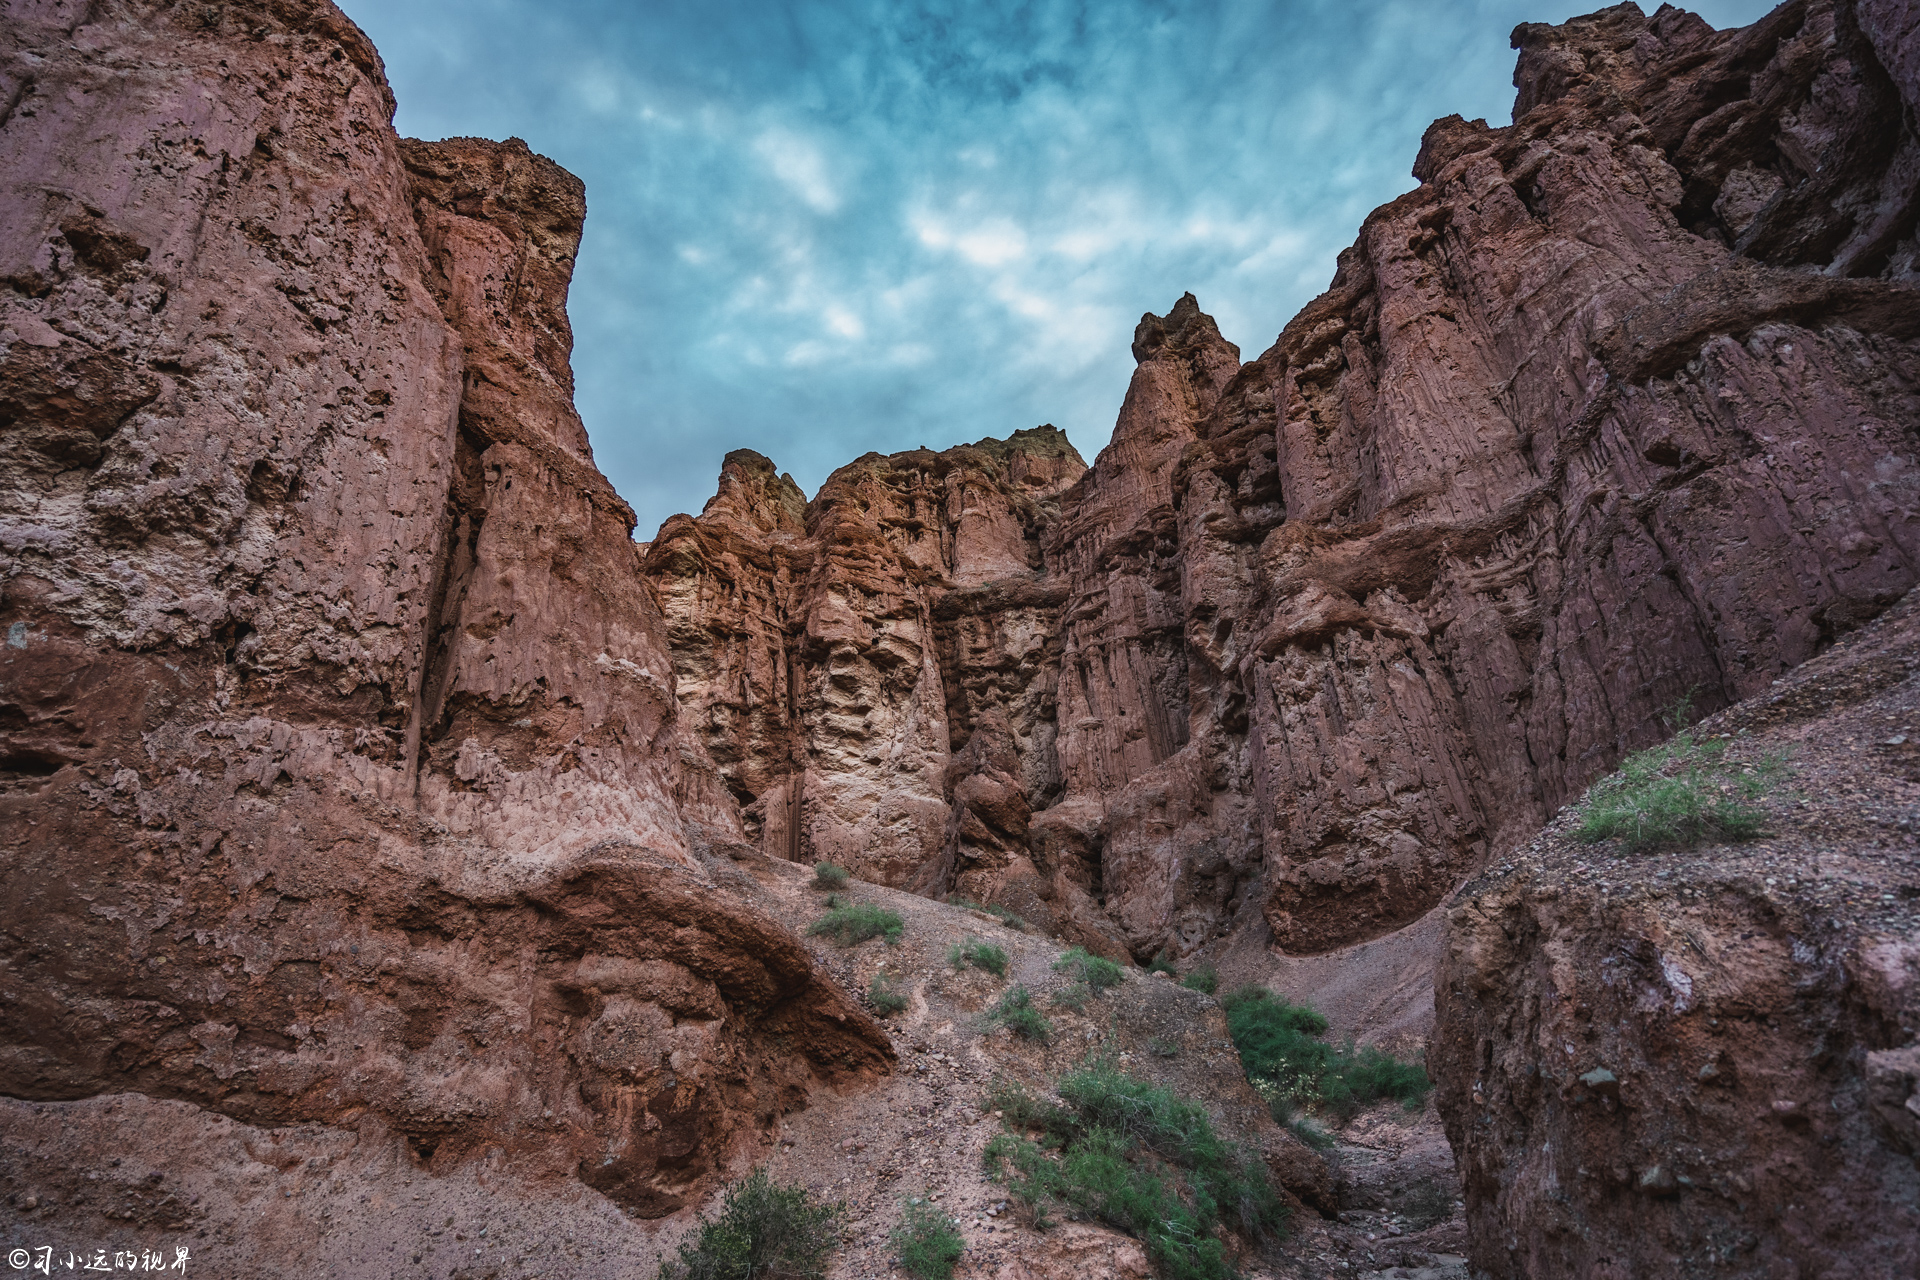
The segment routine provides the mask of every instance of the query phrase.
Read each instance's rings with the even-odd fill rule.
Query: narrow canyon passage
[[[1158,1275],[1165,1258],[1098,1215],[1046,1229],[985,1172],[1010,1081],[1044,1096],[1090,1060],[1195,1099],[1271,1188],[1286,1235],[1218,1227],[1220,1255],[1248,1276],[1909,1276],[1920,1263],[1920,912],[1912,587],[1920,580],[1920,10],[1904,0],[1792,0],[1742,30],[1628,4],[1517,31],[1514,122],[1435,121],[1412,164],[1419,187],[1368,215],[1329,287],[1249,361],[1189,293],[1141,319],[1113,436],[1091,458],[1052,425],[847,463],[809,499],[773,458],[727,453],[713,498],[642,544],[576,413],[567,304],[587,208],[582,182],[520,141],[400,139],[379,53],[328,0],[11,2],[0,25],[0,467],[0,1227],[7,1249],[191,1250],[195,1275],[273,1275],[289,1256],[332,1276],[650,1275],[727,1186],[758,1165],[850,1204],[831,1275],[887,1275],[903,1199],[953,1207],[970,1276]],[[1669,734],[1686,699],[1711,750],[1779,782],[1757,836],[1640,853],[1576,836],[1586,789]],[[1433,1096],[1332,1117],[1324,1144],[1249,1082],[1228,1005],[1246,983],[1316,1006],[1339,1041],[1422,1057]],[[893,912],[904,935],[838,943],[810,929],[834,909]],[[1030,1041],[1009,1020],[1017,990],[1052,1030]],[[851,873],[837,907],[808,876],[817,862]],[[1103,993],[1068,972],[1100,958],[1124,975]],[[985,940],[1006,953],[996,974],[963,958]]]

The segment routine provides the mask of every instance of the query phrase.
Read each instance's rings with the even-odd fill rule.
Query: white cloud
[[[782,127],[765,130],[753,143],[754,151],[766,164],[773,175],[810,207],[823,214],[832,214],[840,208],[841,197],[830,179],[825,158],[813,142]]]

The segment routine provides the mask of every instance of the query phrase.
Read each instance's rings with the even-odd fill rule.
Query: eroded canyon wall
[[[580,182],[516,142],[402,143],[377,54],[326,0],[180,7],[130,2],[6,5],[0,199],[0,583],[0,803],[4,816],[0,1092],[22,1100],[142,1092],[262,1125],[304,1121],[403,1135],[418,1163],[447,1167],[490,1149],[591,1184],[638,1214],[667,1213],[703,1187],[735,1143],[819,1086],[886,1068],[887,1040],[784,930],[714,887],[740,831],[733,803],[679,722],[663,620],[638,582],[632,514],[595,469],[572,401],[565,299],[586,206]]]
[[[1429,912],[1493,848],[1532,831],[1621,754],[1662,734],[1660,712],[1691,691],[1701,711],[1745,697],[1885,607],[1920,578],[1920,295],[1915,294],[1917,143],[1909,9],[1892,3],[1786,3],[1752,28],[1716,33],[1695,15],[1624,4],[1558,27],[1522,26],[1514,125],[1436,122],[1414,165],[1421,186],[1368,217],[1330,288],[1247,364],[1189,296],[1135,334],[1138,365],[1111,442],[1078,478],[1048,472],[1045,503],[1020,507],[1017,481],[978,486],[980,511],[1019,524],[1029,552],[971,550],[948,507],[937,560],[906,539],[858,476],[960,472],[969,450],[865,460],[835,478],[810,507],[785,487],[777,530],[732,498],[738,463],[699,520],[669,525],[647,562],[668,617],[684,693],[716,758],[740,762],[736,792],[756,805],[793,805],[772,779],[797,776],[798,741],[815,753],[859,722],[910,754],[834,749],[840,781],[807,784],[859,795],[860,807],[802,795],[787,854],[852,864],[891,883],[966,888],[1137,955],[1187,953],[1262,912],[1288,953],[1322,952],[1397,930]],[[822,566],[844,557],[878,582],[924,581],[937,617],[968,619],[944,662],[926,644],[922,604],[902,584],[874,591],[863,608],[843,571],[695,548],[791,542]],[[792,701],[732,650],[744,629],[767,655],[841,643],[843,665],[813,668],[815,694]],[[851,654],[910,629],[889,671],[850,675]]]

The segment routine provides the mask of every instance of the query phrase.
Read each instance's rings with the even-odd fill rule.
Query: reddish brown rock
[[[669,520],[649,548],[644,571],[669,621],[679,693],[687,717],[742,807],[750,835],[775,857],[842,864],[865,879],[941,894],[957,889],[993,896],[1025,852],[1025,810],[1059,788],[1051,771],[1059,596],[1043,579],[1039,538],[1057,514],[1058,496],[1085,468],[1061,432],[1046,426],[941,452],[869,455],[834,473],[811,503],[766,458],[746,451],[728,455],[719,491],[700,517]],[[998,781],[949,768],[956,756],[994,760]],[[965,877],[982,857],[995,875]],[[988,736],[967,755],[977,730]]]
[[[1559,1275],[1674,1277],[1712,1273],[1903,1276],[1920,1267],[1920,1172],[1914,1139],[1920,1108],[1920,850],[1911,828],[1920,782],[1904,732],[1920,714],[1920,600],[1912,599],[1755,697],[1704,723],[1700,732],[1742,735],[1731,750],[1746,761],[1785,751],[1791,776],[1767,802],[1768,830],[1758,842],[1631,855],[1576,841],[1566,818],[1475,882],[1448,914],[1446,951],[1436,982],[1438,1025],[1430,1059],[1439,1082],[1438,1103],[1461,1168],[1475,1266],[1496,1277]]]
[[[269,1127],[301,1122],[359,1130],[362,1171],[396,1157],[440,1173],[506,1154],[530,1178],[581,1179],[636,1214],[662,1215],[704,1191],[738,1146],[819,1088],[887,1069],[887,1040],[778,923],[721,891],[740,832],[732,804],[680,726],[662,620],[639,584],[631,514],[594,469],[571,397],[564,299],[584,210],[579,182],[515,142],[400,143],[374,50],[329,3],[13,5],[0,32],[10,103],[0,162],[16,181],[0,197],[0,581],[0,795],[7,999],[0,1011],[0,1092],[42,1102],[138,1092],[200,1108],[161,1112],[191,1147],[218,1115]]]

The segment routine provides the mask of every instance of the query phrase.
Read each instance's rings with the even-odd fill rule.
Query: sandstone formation
[[[1786,4],[1753,28],[1717,34],[1690,13],[1622,5],[1557,28],[1522,26],[1515,124],[1436,122],[1414,167],[1422,186],[1370,216],[1332,285],[1247,365],[1189,296],[1136,332],[1137,369],[1111,443],[1083,475],[1047,470],[1036,507],[1012,473],[942,507],[937,561],[917,549],[928,513],[874,478],[968,473],[985,447],[856,462],[807,506],[763,459],[734,457],[706,513],[665,527],[645,567],[669,618],[681,693],[715,757],[786,857],[842,860],[885,882],[989,895],[1085,938],[1112,938],[1136,955],[1194,952],[1256,905],[1283,952],[1320,953],[1402,929],[1428,912],[1489,854],[1523,837],[1628,749],[1660,735],[1658,713],[1690,689],[1707,710],[1754,693],[1920,581],[1915,424],[1920,418],[1920,295],[1913,289],[1920,174],[1910,71],[1917,31],[1906,7],[1845,1]],[[838,654],[782,693],[787,650]],[[924,614],[965,623],[929,652]],[[967,515],[1024,536],[966,540]]]
[[[1768,852],[1786,876],[1737,862],[1626,867],[1508,856],[1628,750],[1652,741],[1676,698],[1829,746],[1907,714],[1908,614],[1859,630],[1920,582],[1920,10],[1902,0],[1793,0],[1739,32],[1625,3],[1558,27],[1521,26],[1515,123],[1436,122],[1414,164],[1420,187],[1370,215],[1329,289],[1247,364],[1190,295],[1135,330],[1136,369],[1111,440],[1090,466],[1054,428],[849,463],[810,500],[760,454],[728,454],[714,500],[641,546],[574,413],[565,300],[586,208],[579,182],[517,141],[400,141],[377,53],[327,0],[12,0],[1,11],[0,270],[0,1131],[6,1221],[44,1227],[67,1208],[176,1231],[209,1221],[202,1194],[305,1240],[260,1178],[328,1207],[340,1196],[486,1204],[535,1233],[546,1196],[601,1234],[692,1206],[803,1107],[817,1120],[894,1067],[895,1044],[850,994],[878,965],[821,961],[793,930],[813,905],[785,863],[834,860],[883,890],[988,901],[1108,955],[1254,957],[1324,975],[1376,942],[1403,993],[1445,929],[1434,1059],[1479,1267],[1494,1274],[1684,1275],[1709,1265],[1873,1276],[1912,1268],[1916,983],[1904,828]],[[189,1166],[180,1187],[78,1163],[121,1124]],[[1269,1165],[1305,1206],[1343,1204],[1323,1161],[1265,1129]],[[1083,1232],[1005,1269],[1139,1268],[1129,1245]],[[1799,886],[1838,874],[1875,891],[1873,912]],[[1194,1021],[1188,1049],[1231,1080],[1224,1044]],[[391,1266],[334,1232],[340,1268]],[[956,985],[940,1036],[979,1012]],[[1001,1061],[969,1022],[972,1075]],[[1044,981],[1052,945],[1032,941],[1019,960]]]
[[[219,1115],[267,1127],[299,1121],[398,1135],[417,1164],[435,1171],[506,1152],[522,1171],[581,1178],[633,1213],[658,1216],[704,1191],[736,1146],[819,1088],[887,1070],[888,1041],[782,926],[715,889],[740,829],[731,802],[680,726],[662,620],[638,582],[631,513],[595,469],[572,401],[565,296],[585,210],[580,183],[518,142],[400,143],[378,55],[326,0],[177,7],[127,2],[6,6],[0,169],[15,177],[0,194],[0,573],[4,1002],[0,1004],[0,1093],[33,1101],[138,1093],[199,1108],[166,1113],[184,1143]]]
[[[1749,762],[1785,752],[1792,779],[1771,798],[1767,833],[1751,844],[1633,856],[1572,840],[1565,820],[1496,868],[1450,911],[1447,950],[1435,983],[1440,1022],[1431,1060],[1467,1196],[1474,1264],[1494,1277],[1907,1276],[1920,1268],[1920,844],[1914,833],[1920,766],[1920,599],[1911,598],[1887,616],[1701,728],[1741,738],[1733,749]]]

